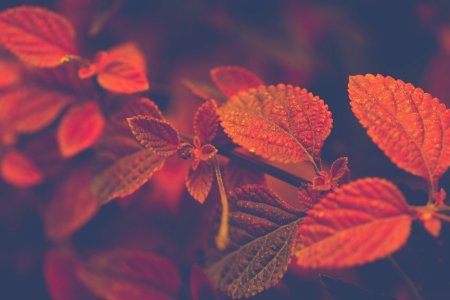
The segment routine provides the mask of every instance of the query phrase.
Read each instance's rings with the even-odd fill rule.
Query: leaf
[[[214,99],[218,101],[219,103],[223,103],[227,100],[225,96],[223,95],[221,91],[211,84],[206,83],[204,82],[184,79],[182,82],[184,86],[188,88],[194,95],[204,100],[209,100]]]
[[[213,171],[212,166],[208,163],[201,160],[196,168],[190,167],[186,176],[185,184],[188,191],[191,196],[197,201],[202,204],[203,204],[209,193],[212,186],[213,180]]]
[[[94,145],[101,136],[105,125],[105,122],[102,114],[97,104],[92,102],[88,102],[81,105],[71,107],[64,117],[59,125],[57,133],[58,141],[61,153],[65,157],[72,157],[80,152],[89,148]]]
[[[245,91],[251,88],[256,88],[264,83],[260,78],[251,72],[243,68],[235,66],[221,66],[215,68],[211,70],[211,77],[216,86],[227,96],[230,97],[242,91]]]
[[[43,181],[43,176],[42,172],[38,169],[33,161],[22,153],[16,150],[12,150],[4,154],[1,161],[1,174],[4,180],[13,185],[22,188],[31,187],[40,183]]]
[[[145,91],[149,89],[149,85],[146,76],[146,64],[144,56],[137,46],[133,43],[127,43],[116,47],[106,51],[99,52],[96,57],[93,64],[85,68],[81,68],[79,71],[80,78],[87,78],[97,74],[97,80],[101,86],[110,91],[117,93],[124,93],[128,94]]]
[[[256,169],[250,165],[234,160],[230,160],[224,167],[223,177],[224,183],[226,190],[233,190],[244,185],[254,184],[255,185],[262,185],[262,186],[267,184],[265,178],[264,173]]]
[[[224,251],[220,251],[214,246],[210,249],[208,265],[206,271],[213,284],[220,290],[234,299],[253,296],[277,284],[286,271],[289,263],[296,234],[296,229],[303,214],[282,200],[265,186],[248,185],[237,189],[229,195],[230,210],[229,219],[229,236],[230,240],[228,246]]]
[[[230,98],[226,104],[219,109],[222,125],[226,133],[239,145],[269,160],[291,163],[309,160],[314,163],[320,159],[320,153],[324,142],[330,133],[332,125],[331,114],[322,100],[303,89],[289,85],[280,84],[276,86],[263,86],[240,93]]]
[[[199,137],[202,143],[208,143],[212,142],[215,138],[217,134],[219,127],[219,117],[217,111],[218,108],[216,103],[214,100],[210,100],[203,103],[197,110],[194,116],[194,134]]]
[[[98,296],[110,300],[140,300],[144,299],[161,300],[177,299],[181,284],[180,278],[177,270],[174,264],[169,260],[151,253],[135,250],[117,250],[98,254],[90,259],[79,272],[79,276],[82,282]]]
[[[190,279],[190,284],[191,296],[193,300],[218,300],[219,297],[212,286],[203,270],[199,266],[195,265],[191,268]]]
[[[21,6],[8,9],[0,13],[0,43],[16,55],[25,62],[40,67],[55,67],[65,62],[72,56],[76,56],[75,45],[75,33],[71,24],[63,17],[55,13],[43,8],[30,6]]]
[[[35,86],[23,86],[18,89],[10,92],[1,97],[12,97],[16,103],[16,110],[14,111],[13,124],[14,129],[19,133],[33,133],[44,128],[57,118],[61,111],[69,104],[75,100],[72,95]]]
[[[133,193],[149,180],[154,173],[163,167],[165,159],[148,150],[144,149],[127,156],[123,157],[109,167],[102,171],[99,175],[95,177],[91,185],[91,189],[100,204],[104,204],[116,198],[121,198]]]
[[[440,220],[436,218],[429,218],[431,219],[424,220],[423,223],[424,227],[428,233],[429,232],[432,236],[436,237],[439,237],[441,230],[442,224]]]
[[[314,190],[321,191],[327,191],[331,189],[332,188],[330,179],[328,175],[329,174],[324,171],[320,171],[319,174],[320,175],[315,176],[312,181],[312,187]]]
[[[404,197],[395,185],[383,179],[375,178],[366,178],[349,183],[329,193],[310,210],[299,227],[299,239],[297,255],[297,264],[303,267],[314,268],[338,268],[355,266],[370,262],[388,255],[399,249],[406,241],[410,233],[411,222],[413,218],[412,210],[406,202]]]
[[[65,249],[52,249],[45,255],[44,266],[44,275],[47,288],[52,300],[99,300],[99,298],[95,296],[85,287],[82,284],[77,277],[76,274],[79,264],[77,257],[69,250]]]
[[[19,66],[17,62],[12,62],[5,59],[0,58],[0,74],[3,74],[0,78],[0,89],[8,88],[9,87],[14,85],[20,81],[21,77],[21,71]]]
[[[353,112],[374,142],[397,166],[415,175],[423,177],[432,184],[446,171],[450,164],[450,111],[437,99],[408,83],[388,77],[369,75],[362,76],[360,75],[349,77],[349,95]]]
[[[168,122],[144,115],[132,117],[127,119],[132,132],[136,138],[143,146],[161,156],[171,156],[176,152],[179,144],[179,138],[178,133],[175,128],[171,126]]]
[[[98,208],[98,204],[95,198],[91,193],[89,189],[89,185],[91,180],[91,172],[90,168],[85,167],[75,171],[71,174],[57,188],[45,212],[44,220],[46,235],[52,240],[63,240],[69,237],[89,221],[95,214]]]
[[[330,177],[332,181],[337,182],[345,175],[345,173],[349,171],[348,166],[348,158],[346,157],[340,157],[333,162],[330,169]]]

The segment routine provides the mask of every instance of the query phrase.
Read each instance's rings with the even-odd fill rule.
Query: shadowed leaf
[[[20,6],[14,8],[8,9],[0,13],[0,43],[16,55],[25,62],[40,67],[53,67],[61,64],[71,56],[76,56],[75,45],[75,32],[70,23],[63,17],[44,8],[28,6]]]
[[[229,197],[230,210],[229,215],[229,246],[222,252],[213,246],[209,249],[209,261],[206,271],[214,285],[221,291],[234,298],[250,297],[277,284],[286,271],[290,260],[299,222],[303,214],[282,200],[266,187],[249,185],[236,189]]]
[[[227,96],[230,97],[238,93],[238,92],[245,91],[251,88],[255,88],[265,83],[257,76],[253,73],[241,67],[233,66],[221,66],[215,68],[211,70],[211,77],[216,86]]]
[[[177,299],[177,295],[180,289],[181,284],[177,269],[173,263],[169,260],[151,253],[135,250],[117,250],[104,253],[100,253],[86,262],[79,272],[79,276],[82,282],[91,290],[100,297],[111,300],[124,300],[122,299],[135,300],[149,299],[156,300],[172,300]]]
[[[322,100],[303,89],[289,85],[280,84],[276,86],[263,86],[240,93],[230,98],[226,104],[219,109],[222,125],[225,131],[235,142],[248,150],[268,159],[288,163],[304,161],[317,162],[320,158],[321,147],[331,131],[332,123],[331,114]]]
[[[430,183],[434,183],[447,169],[450,164],[450,111],[437,99],[408,83],[379,75],[375,76],[369,74],[364,76],[351,76],[349,80],[349,95],[353,112],[360,122],[367,130],[368,134],[383,152],[399,167],[415,175],[423,177]]]
[[[199,137],[202,143],[208,143],[212,142],[215,138],[217,134],[219,127],[219,117],[217,111],[217,105],[214,100],[210,100],[203,103],[197,110],[194,116],[194,134]]]
[[[212,185],[213,181],[213,171],[212,166],[208,163],[201,160],[195,170],[191,167],[190,167],[186,176],[186,180],[185,181],[187,190],[194,199],[200,203],[203,204],[208,195]]]
[[[397,187],[388,181],[377,178],[366,178],[349,183],[334,191],[329,193],[309,210],[298,230],[299,236],[298,249],[296,253],[298,264],[304,267],[313,268],[338,268],[364,264],[386,256],[399,249],[406,241],[409,236],[411,223],[413,218],[412,210],[406,202],[404,197]]]

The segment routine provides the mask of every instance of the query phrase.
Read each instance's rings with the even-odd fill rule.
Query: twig
[[[396,270],[401,276],[407,287],[411,296],[412,296],[412,299],[419,300],[425,300],[420,294],[417,288],[414,283],[404,271],[394,258],[392,256],[388,256],[387,259]]]

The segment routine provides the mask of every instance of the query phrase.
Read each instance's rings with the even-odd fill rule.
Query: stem
[[[396,270],[401,276],[407,287],[412,299],[419,300],[425,300],[420,294],[417,288],[414,283],[404,271],[394,258],[392,256],[388,256],[387,259]]]
[[[288,172],[280,168],[274,166],[262,160],[252,156],[250,156],[232,149],[226,147],[222,147],[214,145],[218,150],[218,154],[246,165],[257,169],[271,176],[295,187],[299,187],[303,184],[310,183],[310,181]],[[189,136],[184,134],[180,134],[181,138],[186,141],[190,142],[194,139]]]
[[[434,198],[435,192],[436,194],[435,187],[432,177],[430,180],[429,187],[428,195],[428,199],[427,203],[429,204],[433,204],[435,203]]]
[[[214,165],[215,173],[220,194],[220,198],[222,206],[222,210],[221,219],[219,230],[215,240],[217,248],[220,250],[224,250],[228,243],[228,233],[229,225],[228,227],[229,213],[228,201],[222,178],[220,168],[218,161],[215,157],[214,160]]]
[[[433,215],[440,219],[447,222],[450,222],[450,216],[445,215],[437,213],[436,213]]]

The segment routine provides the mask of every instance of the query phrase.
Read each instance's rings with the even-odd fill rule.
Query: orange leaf
[[[1,170],[2,176],[4,180],[13,185],[19,187],[30,187],[35,185],[41,183],[43,179],[43,175],[33,162],[26,156],[20,152],[15,150],[13,150],[6,153],[3,157],[1,163]]]
[[[450,164],[450,111],[435,98],[410,84],[406,84],[400,80],[396,80],[390,77],[369,75],[363,76],[359,75],[350,77],[349,84],[349,94],[353,112],[360,122],[367,130],[370,137],[397,166],[415,175],[423,177],[432,184],[446,171]]]
[[[214,100],[210,100],[203,103],[197,110],[194,116],[194,131],[195,135],[199,137],[202,143],[209,143],[213,141],[217,134],[219,127],[219,117],[217,111],[217,105]]]
[[[145,115],[141,115],[133,117],[127,119],[132,132],[140,143],[145,147],[153,151],[157,154],[163,156],[169,156],[176,153],[179,142],[179,138],[178,133],[175,128],[171,126],[168,122]]]
[[[140,300],[144,299],[163,300],[177,299],[181,284],[180,278],[177,270],[174,264],[169,260],[151,253],[135,250],[117,250],[104,253],[100,253],[89,260],[80,271],[79,276],[82,282],[97,295],[105,299],[114,300]]]
[[[299,227],[299,240],[297,254],[297,262],[300,266],[312,268],[332,268],[349,267],[370,262],[388,255],[397,250],[405,243],[409,235],[413,214],[404,197],[395,185],[383,179],[375,178],[366,178],[349,183],[334,191],[329,193],[310,210]]]
[[[144,91],[149,89],[149,85],[146,76],[146,64],[144,56],[135,44],[131,43],[120,45],[107,51],[99,52],[96,57],[94,63],[87,68],[81,68],[78,75],[82,78],[87,78],[96,74],[98,75],[97,79],[100,85],[106,89],[116,93],[134,93]]]
[[[235,66],[221,66],[215,68],[211,70],[211,77],[213,81],[216,85],[226,96],[230,97],[238,93],[238,92],[245,91],[251,88],[255,88],[265,83],[257,76],[251,72],[243,68]]]
[[[62,64],[69,58],[76,55],[75,46],[75,33],[71,24],[63,17],[44,8],[28,6],[21,6],[5,10],[0,13],[0,43],[2,44],[25,62],[40,67],[53,67]]]
[[[64,116],[58,128],[57,134],[60,151],[64,157],[71,157],[88,148],[95,144],[102,134],[105,124],[103,116],[97,104],[88,102],[81,105],[72,107]]]
[[[15,111],[14,111],[12,123],[15,130],[20,133],[33,133],[49,125],[60,113],[66,106],[74,101],[74,97],[72,95],[61,92],[35,86],[23,86],[16,90],[3,95],[3,97],[10,97],[15,99],[17,107]]]
[[[91,169],[85,167],[75,171],[58,187],[49,204],[44,217],[46,233],[49,238],[53,240],[62,240],[71,236],[76,231],[88,222],[95,214],[98,208],[97,202],[94,196],[90,193],[89,186],[91,178]]]
[[[280,84],[276,86],[263,86],[240,93],[230,98],[226,104],[218,110],[226,133],[232,138],[234,142],[249,150],[267,159],[288,163],[292,162],[309,161],[316,163],[320,158],[321,147],[331,131],[332,123],[331,114],[322,100],[303,89],[289,85]]]
[[[213,179],[213,170],[210,164],[203,161],[200,161],[195,169],[193,167],[189,168],[185,181],[187,190],[194,199],[200,203],[203,204],[209,193],[212,185]]]
[[[425,228],[432,236],[437,237],[439,236],[441,230],[442,224],[440,220],[435,218],[431,218],[426,220],[423,222]]]
[[[218,151],[213,145],[209,144],[206,144],[202,146],[201,145],[199,159],[205,161],[209,160],[213,157],[215,156]]]
[[[44,262],[44,274],[47,288],[52,300],[99,300],[99,298],[95,296],[86,288],[82,284],[77,277],[76,274],[79,264],[77,257],[69,250],[65,249],[53,249],[46,254]]]

